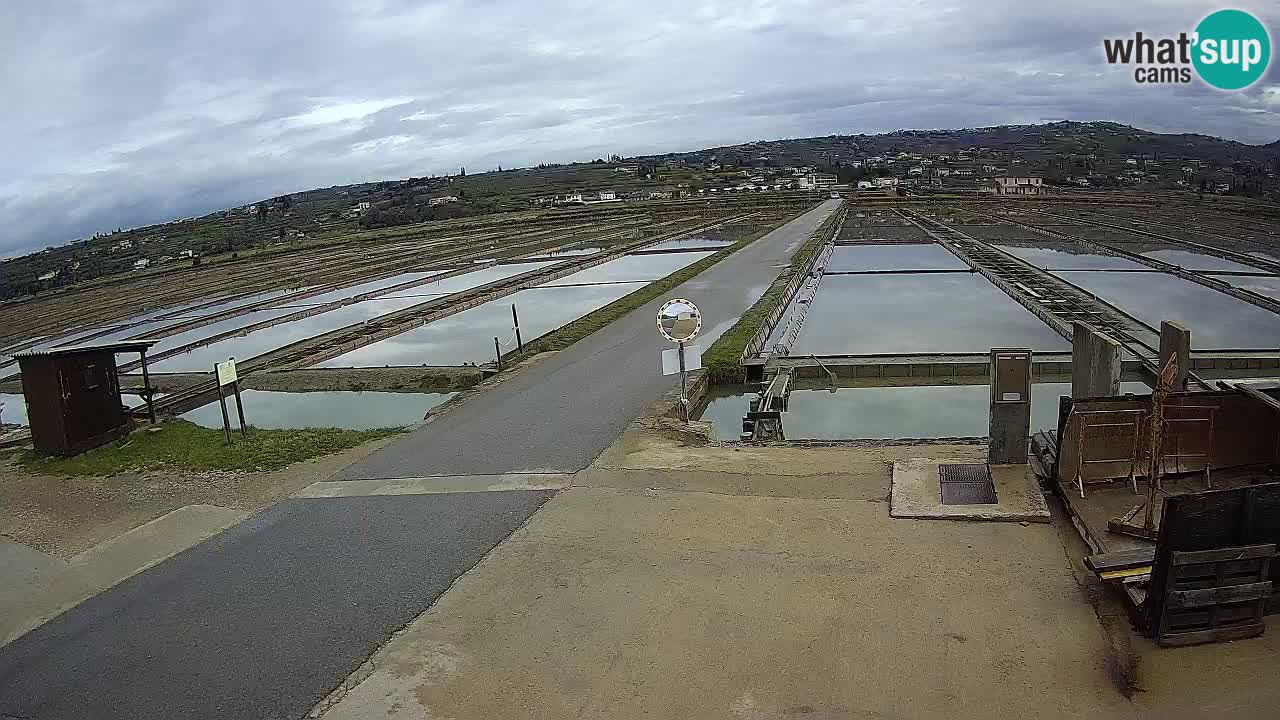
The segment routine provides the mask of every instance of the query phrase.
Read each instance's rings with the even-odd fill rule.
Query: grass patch
[[[104,476],[127,472],[161,469],[188,471],[266,471],[279,469],[296,462],[337,452],[377,439],[400,433],[401,429],[378,429],[361,431],[341,429],[264,430],[250,427],[248,437],[241,437],[238,430],[233,432],[233,444],[227,447],[223,430],[206,428],[184,420],[170,420],[159,424],[160,432],[136,432],[121,440],[70,458],[52,457],[29,451],[20,456],[21,463],[30,471],[47,474]]]
[[[702,362],[709,381],[713,384],[740,383],[745,379],[741,365],[742,355],[748,344],[763,328],[767,318],[780,302],[784,302],[786,288],[796,273],[800,272],[827,241],[836,228],[842,213],[837,212],[825,221],[792,257],[787,267],[782,270],[759,300],[744,313],[737,323],[719,337],[703,354]]]
[[[808,208],[795,214],[787,216],[777,223],[752,227],[744,236],[714,253],[661,279],[655,281],[584,316],[530,342],[525,345],[525,354],[562,350],[693,278],[761,237],[812,208]],[[724,232],[733,238],[733,229]]]

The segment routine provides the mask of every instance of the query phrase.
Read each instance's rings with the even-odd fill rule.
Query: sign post
[[[680,376],[680,399],[683,419],[688,423],[690,412],[687,390],[687,368],[685,347],[701,330],[701,315],[699,309],[690,301],[678,297],[664,303],[657,315],[657,324],[660,334],[668,340],[676,344],[677,365]],[[667,357],[669,350],[663,352],[664,366],[664,374],[670,374],[667,370],[668,364]],[[700,358],[696,366],[701,367]]]
[[[226,401],[226,395],[223,388],[230,384],[235,399],[238,418],[242,437],[247,437],[246,425],[235,363],[233,356],[225,362],[214,364],[214,371],[218,387],[218,394],[224,422],[224,429],[227,445],[232,443],[230,421]]]

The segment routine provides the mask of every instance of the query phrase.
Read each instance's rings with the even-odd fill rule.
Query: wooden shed
[[[151,398],[144,354],[156,341],[127,341],[117,343],[61,347],[15,354],[19,363],[33,444],[38,451],[65,456],[74,455],[107,443],[129,433],[130,418],[121,398],[115,357],[117,352],[137,352],[142,355],[146,388],[144,398]]]

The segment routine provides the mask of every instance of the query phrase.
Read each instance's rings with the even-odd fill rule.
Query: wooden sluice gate
[[[1272,596],[1273,583],[1280,581],[1280,563],[1272,562],[1280,531],[1280,383],[1242,384],[1223,382],[1219,391],[1185,392],[1174,385],[1173,363],[1169,363],[1154,394],[1142,396],[1061,398],[1058,431],[1036,435],[1033,451],[1051,486],[1061,495],[1072,521],[1092,551],[1085,564],[1122,593],[1137,629],[1167,646],[1237,639],[1262,634],[1262,614],[1280,612],[1280,598]]]

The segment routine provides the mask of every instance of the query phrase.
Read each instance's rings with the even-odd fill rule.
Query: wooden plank
[[[1271,581],[1253,583],[1212,588],[1189,590],[1172,590],[1166,600],[1166,610],[1190,608],[1229,603],[1246,602],[1270,597],[1272,590]]]
[[[1107,581],[1142,576],[1149,576],[1152,567],[1148,565],[1124,569],[1099,572],[1098,575],[1101,580]]]
[[[1225,628],[1220,628],[1162,635],[1157,641],[1161,646],[1170,647],[1191,645],[1248,638],[1260,635],[1265,631],[1265,625],[1261,622]]]
[[[1155,549],[1151,547],[1097,554],[1086,557],[1084,561],[1087,567],[1099,573],[1114,570],[1124,569],[1139,566],[1150,566],[1154,559]]]
[[[1171,565],[1177,565],[1242,560],[1253,558],[1267,558],[1275,555],[1275,544],[1267,544],[1224,548],[1196,551],[1171,551]]]
[[[1280,401],[1254,388],[1239,384],[1233,384],[1232,387],[1239,392],[1257,401],[1262,403],[1273,411],[1280,413]]]

